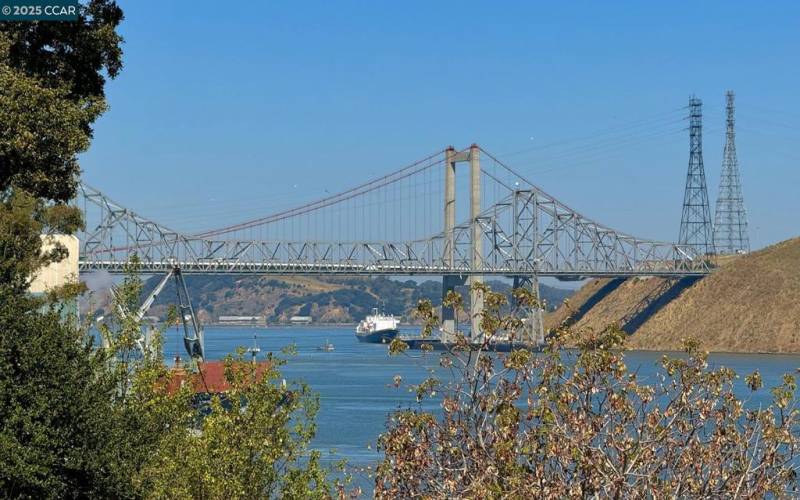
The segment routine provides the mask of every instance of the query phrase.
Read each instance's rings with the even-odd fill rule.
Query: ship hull
[[[356,333],[356,337],[360,342],[369,343],[390,343],[398,334],[398,329],[385,329],[367,333]]]

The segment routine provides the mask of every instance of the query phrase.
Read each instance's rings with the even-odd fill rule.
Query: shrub
[[[727,368],[709,369],[706,355],[693,340],[685,343],[685,357],[663,357],[659,379],[645,384],[625,367],[624,333],[612,326],[600,332],[559,329],[548,338],[541,354],[521,349],[502,356],[485,352],[490,339],[502,332],[518,333],[522,325],[515,317],[500,315],[506,297],[483,288],[486,308],[480,317],[485,343],[473,347],[463,340],[440,357],[440,364],[454,374],[449,380],[429,379],[415,387],[419,399],[441,394],[441,413],[407,410],[393,413],[386,433],[378,441],[386,456],[377,468],[376,498],[526,498],[580,496],[641,497],[716,497],[789,496],[798,493],[795,466],[798,440],[794,377],[786,375],[781,386],[772,389],[774,403],[766,408],[750,408],[733,393],[735,373]],[[426,332],[438,321],[429,302],[421,302],[418,311],[426,322]],[[745,378],[752,391],[762,390],[758,372]],[[533,304],[531,295],[514,293],[518,300]],[[402,346],[394,345],[392,351],[403,352]],[[447,305],[460,303],[454,298]]]

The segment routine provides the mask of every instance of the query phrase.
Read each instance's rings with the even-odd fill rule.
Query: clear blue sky
[[[451,144],[462,147],[476,141],[552,194],[600,222],[639,236],[673,241],[677,238],[688,153],[686,123],[679,120],[692,93],[705,100],[704,156],[712,203],[716,198],[724,136],[724,90],[737,92],[738,150],[754,248],[800,234],[800,148],[795,147],[800,137],[800,5],[796,2],[262,2],[120,1],[124,9],[125,69],[107,88],[110,110],[97,124],[93,146],[81,159],[85,179],[120,202],[148,216],[188,232],[230,224],[350,187],[370,177],[386,173]]]

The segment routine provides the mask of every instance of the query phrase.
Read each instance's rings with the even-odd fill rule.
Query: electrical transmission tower
[[[690,138],[690,153],[679,238],[679,244],[694,247],[700,255],[714,253],[712,224],[702,153],[702,100],[692,97],[689,102]]]
[[[726,94],[727,102],[727,128],[719,190],[716,206],[714,232],[714,245],[718,252],[725,254],[730,254],[750,251],[746,212],[744,206],[735,142],[735,120],[734,93],[730,90]]]

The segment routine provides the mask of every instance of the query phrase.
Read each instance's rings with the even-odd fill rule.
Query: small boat
[[[334,345],[331,343],[326,339],[326,341],[324,345],[318,347],[317,349],[321,351],[330,352],[334,351],[335,349]]]
[[[373,308],[372,313],[359,323],[355,332],[356,336],[360,342],[373,343],[389,343],[397,336],[398,330],[399,320],[392,315],[387,315],[384,313],[379,313],[377,308]]]

